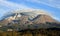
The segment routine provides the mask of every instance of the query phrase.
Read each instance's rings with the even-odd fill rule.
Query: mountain
[[[26,11],[28,12],[25,11],[21,12],[20,10],[18,14],[17,12],[19,11],[15,12],[16,13],[13,12],[9,13],[2,17],[2,20],[0,21],[0,25],[4,26],[8,26],[7,29],[9,26],[14,27],[12,26],[16,27],[17,30],[17,28],[24,29],[28,29],[26,28],[34,29],[38,28],[36,29],[40,28],[44,28],[55,27],[59,27],[60,23],[60,22],[59,22],[53,18],[52,19],[51,15],[47,15],[49,14],[44,12],[45,11]]]
[[[39,15],[33,19],[33,22],[37,24],[49,22],[58,22],[50,16],[49,15],[45,15],[41,14],[42,15]]]

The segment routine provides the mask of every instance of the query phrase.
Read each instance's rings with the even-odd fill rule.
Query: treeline
[[[45,29],[47,28],[43,29],[42,28],[40,29],[36,29],[32,30],[34,29],[31,30],[29,29],[17,31],[10,31],[0,32],[0,36],[60,36],[60,28],[49,28]]]

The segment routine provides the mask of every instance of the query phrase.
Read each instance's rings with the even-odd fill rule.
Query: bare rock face
[[[38,15],[38,16],[34,18],[33,22],[37,24],[49,22],[55,22],[57,21],[50,16],[46,15]]]
[[[22,24],[42,24],[40,23],[45,24],[47,22],[53,23],[51,22],[58,22],[50,16],[48,15],[42,14],[37,15],[35,18],[34,18],[31,20],[29,20],[29,16],[23,15],[22,14],[19,18],[18,15],[12,16],[2,21],[0,21],[4,24],[12,23],[15,24],[16,23],[21,25]]]
[[[2,25],[6,25],[10,22],[7,20],[2,20],[4,21],[0,21],[0,24]]]
[[[28,24],[26,22],[30,21],[28,20],[28,16],[24,16],[24,15],[20,17],[20,24]]]

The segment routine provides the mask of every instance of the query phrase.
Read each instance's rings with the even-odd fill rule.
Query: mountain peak
[[[39,15],[36,17],[35,17],[33,21],[35,21],[33,22],[37,24],[41,23],[52,22],[50,23],[54,22],[58,22],[50,16],[41,14]]]
[[[40,28],[41,25],[43,28],[45,28],[44,26],[46,26],[47,28],[50,27],[50,24],[49,23],[52,23],[51,27],[52,27],[53,23],[55,24],[56,23],[59,24],[58,21],[53,18],[51,16],[44,12],[38,11],[35,10],[35,11],[28,11],[28,12],[26,12],[24,11],[24,12],[19,11],[19,13],[17,13],[18,11],[16,13],[14,13],[13,12],[11,14],[8,14],[8,15],[4,16],[3,20],[0,23],[2,23],[3,25],[9,26],[10,25],[10,26],[14,26],[14,24],[18,25],[20,28],[23,27],[23,29],[28,28],[28,25],[31,25],[31,26],[34,29],[34,26],[36,26],[36,24],[39,25],[38,28]],[[46,22],[48,22],[47,24]],[[33,24],[31,25],[31,24]],[[34,25],[32,26],[32,25]],[[47,27],[47,26],[49,26]],[[20,26],[21,25],[21,26]]]

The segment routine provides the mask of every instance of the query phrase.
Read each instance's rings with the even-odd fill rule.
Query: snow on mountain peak
[[[16,17],[22,17],[20,16],[25,15],[29,17],[30,20],[31,18],[31,20],[37,16],[41,14],[45,15],[49,15],[50,16],[46,11],[33,9],[34,10],[29,9],[31,10],[27,9],[29,10],[15,10],[10,13],[7,13],[4,17],[3,15],[4,18],[2,19],[9,19],[7,18],[12,19],[16,19]]]

